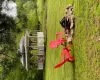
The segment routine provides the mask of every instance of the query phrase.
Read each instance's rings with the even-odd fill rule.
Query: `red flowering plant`
[[[62,34],[64,33],[60,32],[57,32],[56,35],[56,40],[52,40],[50,43],[50,48],[57,48],[57,47],[67,41],[63,38],[62,39]]]
[[[65,62],[71,62],[75,60],[71,55],[70,52],[69,48],[73,45],[72,44],[62,49],[61,55],[61,59],[60,63],[59,63],[53,68],[58,68],[62,66]],[[63,32],[57,32],[56,35],[57,39],[56,37],[56,40],[52,40],[50,43],[50,48],[56,48],[60,45],[61,45],[67,41],[67,39],[66,41],[63,37],[62,39]],[[64,60],[62,62],[62,54],[64,56]]]

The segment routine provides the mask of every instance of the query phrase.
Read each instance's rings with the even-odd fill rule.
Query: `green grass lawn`
[[[60,62],[60,54],[62,49],[61,45],[59,48],[55,49],[50,49],[49,45],[50,41],[50,40],[54,40],[56,37],[56,32],[63,31],[62,27],[61,27],[59,22],[63,17],[65,14],[65,10],[66,6],[70,3],[72,3],[72,0],[67,1],[69,0],[47,0],[47,46],[46,57],[45,76],[45,80],[72,80],[74,79],[73,72],[73,63],[64,63],[66,64],[61,67],[57,69],[54,69],[54,66]]]
[[[76,19],[75,33],[74,40],[74,54],[76,59],[75,62],[75,80],[100,80],[100,74],[99,76],[100,72],[100,42],[98,40],[100,37],[100,1],[96,0],[76,0],[74,3],[74,10],[76,11],[74,11]]]
[[[46,4],[45,5],[47,8],[47,10],[43,11],[42,16],[43,22],[42,27],[44,32],[45,31],[47,30],[47,39],[46,56],[45,70],[45,74],[44,76],[45,80],[100,80],[100,53],[99,55],[100,49],[100,43],[98,40],[100,37],[100,5],[100,1],[96,0],[74,0],[74,4],[75,22],[75,32],[74,39],[73,44],[74,42],[74,46],[72,49],[72,54],[74,54],[75,60],[75,62],[71,63],[66,63],[61,67],[57,69],[54,69],[54,66],[58,63],[60,62],[60,55],[62,47],[62,46],[56,49],[50,49],[49,46],[50,40],[54,40],[56,38],[55,33],[63,30],[60,25],[59,22],[63,17],[65,14],[65,9],[68,4],[73,2],[73,0],[47,0]],[[46,16],[46,11],[47,13],[47,17]],[[42,6],[43,8],[43,5]],[[46,22],[45,21],[46,19]]]

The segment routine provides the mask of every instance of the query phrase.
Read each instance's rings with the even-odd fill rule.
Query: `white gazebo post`
[[[28,72],[28,56],[29,50],[28,49],[29,43],[29,39],[28,35],[29,35],[28,31],[26,31],[25,38],[25,44],[24,42],[25,46],[25,60],[26,58],[25,62],[26,61],[25,65],[26,63],[25,67]]]
[[[43,69],[43,66],[44,62],[43,64],[44,58],[44,36],[43,32],[37,32],[37,40],[38,52],[38,69],[41,70]]]

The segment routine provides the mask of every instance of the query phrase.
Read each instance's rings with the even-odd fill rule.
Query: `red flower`
[[[58,68],[62,66],[65,62],[69,62],[69,59],[68,58],[66,59],[62,62],[56,65],[54,68]]]
[[[63,50],[61,54],[65,54],[66,58],[70,59],[69,60],[69,61],[73,61],[74,59],[70,54],[70,50],[68,48],[69,46],[65,48],[63,48]]]
[[[67,48],[63,48],[63,50],[61,54],[61,55],[64,54],[65,56],[65,57],[64,61],[61,62],[54,67],[54,68],[58,68],[62,66],[65,62],[70,62],[75,60],[70,54],[70,50],[68,49],[70,46],[65,47]]]
[[[64,33],[61,32],[60,32],[56,33],[57,40],[56,38],[56,40],[52,40],[50,43],[50,48],[55,48],[64,43],[65,42],[67,41],[63,38],[62,39],[62,34]],[[59,39],[58,37],[59,35]]]

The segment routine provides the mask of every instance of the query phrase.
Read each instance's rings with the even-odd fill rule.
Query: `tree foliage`
[[[17,51],[19,43],[21,37],[25,32],[26,29],[31,30],[36,30],[38,27],[39,22],[38,19],[37,10],[37,6],[36,1],[38,0],[16,0],[17,5],[18,15],[15,21],[13,18],[7,17],[6,15],[2,15],[0,12],[0,52],[1,50],[0,57],[1,64],[0,71],[0,80],[14,80],[12,79],[19,80],[38,80],[39,77],[37,76],[41,73],[39,72],[34,69],[27,71],[25,69],[21,64],[19,57],[18,55],[17,57]]]

